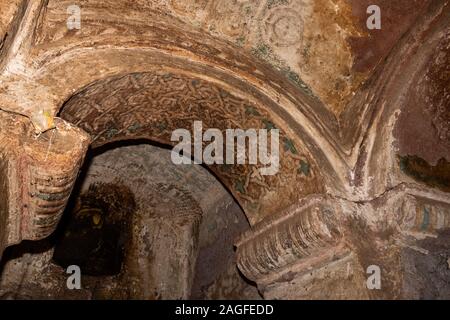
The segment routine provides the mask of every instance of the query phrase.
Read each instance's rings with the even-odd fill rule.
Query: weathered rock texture
[[[219,182],[200,166],[177,166],[171,163],[169,151],[146,145],[136,145],[103,151],[88,162],[82,183],[77,186],[72,202],[69,221],[59,227],[57,234],[46,240],[34,243],[25,243],[8,249],[2,267],[3,271],[0,286],[0,294],[20,298],[41,298],[64,299],[73,298],[96,299],[135,299],[226,298],[237,299],[259,297],[256,288],[247,284],[238,274],[233,247],[235,237],[249,228],[244,214]],[[119,272],[106,272],[100,269],[101,265],[110,271],[112,262],[107,260],[105,265],[104,256],[96,247],[109,238],[97,238],[91,234],[102,230],[106,232],[112,221],[117,222],[124,248],[123,264]],[[76,263],[87,275],[82,279],[83,290],[74,292],[66,288],[65,266]],[[72,223],[73,218],[78,222],[86,220],[88,225],[74,230]],[[93,252],[87,259],[80,259],[80,250]],[[96,244],[91,246],[85,242],[86,234]],[[96,206],[103,211],[86,210],[90,205]]]
[[[21,241],[43,239],[56,228],[89,145],[97,149],[125,141],[152,141],[168,147],[172,130],[180,128],[191,129],[194,121],[203,120],[204,128],[281,129],[280,172],[273,176],[259,176],[257,165],[215,166],[210,168],[236,199],[251,226],[251,230],[227,233],[236,239],[237,265],[248,280],[255,282],[265,298],[444,298],[449,296],[447,261],[450,255],[448,243],[450,206],[449,69],[450,4],[448,0],[264,0],[164,0],[0,1],[0,249]],[[151,182],[154,199],[180,199],[166,206],[181,214],[142,217],[131,225],[168,235],[168,228],[177,227],[179,237],[163,240],[149,236],[157,252],[167,244],[177,249],[177,279],[164,289],[150,285],[138,292],[142,298],[201,296],[205,298],[233,297],[247,291],[227,263],[227,271],[207,276],[209,286],[204,290],[194,284],[200,282],[193,266],[204,258],[197,237],[201,224],[197,213],[203,206],[190,201],[189,191]],[[382,30],[367,30],[367,6],[377,4],[382,12]],[[381,268],[382,289],[368,290],[366,268],[375,265]],[[75,4],[81,8],[81,29],[68,30],[68,6]],[[154,269],[156,261],[146,261],[148,273],[167,280],[166,270]],[[157,260],[166,266],[173,263],[172,258],[157,255]],[[152,248],[137,246],[129,252],[146,252]],[[129,181],[139,178],[143,172],[132,172]],[[186,222],[177,207],[186,209]],[[126,156],[122,163],[133,163]],[[157,174],[148,172],[147,180]],[[138,257],[126,262],[133,265]]]
[[[1,202],[2,230],[0,246],[2,250],[7,246],[19,243],[23,240],[36,240],[44,238],[54,231],[68,200],[89,143],[89,138],[83,131],[64,121],[57,119],[55,129],[35,137],[31,124],[25,118],[13,114],[3,113],[0,116],[0,153],[2,172],[2,195]]]

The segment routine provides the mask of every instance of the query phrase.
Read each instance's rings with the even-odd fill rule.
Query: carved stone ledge
[[[446,199],[449,201],[444,201],[434,198],[429,198],[424,194],[410,192],[412,193],[408,194],[408,199],[405,199],[403,204],[401,221],[402,231],[408,233],[412,233],[416,234],[421,233],[424,235],[434,236],[438,232],[446,229],[450,229],[450,198]]]
[[[429,255],[437,259],[442,253],[441,243],[449,236],[450,226],[450,200],[447,194],[436,190],[425,189],[417,185],[402,184],[386,192],[380,197],[367,202],[354,202],[343,199],[317,196],[307,198],[296,206],[260,223],[241,237],[237,243],[238,267],[247,278],[256,282],[260,291],[266,299],[367,299],[371,298],[394,299],[413,296],[419,292],[423,286],[420,275],[411,275],[403,269],[403,263],[407,263],[408,269],[414,267],[414,262]],[[380,267],[382,275],[382,288],[378,290],[369,290],[366,285],[367,278],[366,269],[373,265]],[[427,268],[435,267],[430,264]]]
[[[380,197],[367,202],[357,203],[344,200],[340,201],[344,212],[346,213],[346,219],[351,219],[357,217],[364,220],[373,231],[382,232],[388,229],[392,229],[399,233],[419,233],[431,235],[435,234],[443,230],[450,229],[450,198],[448,193],[440,191],[436,189],[431,189],[415,184],[401,184],[396,187],[386,192]]]
[[[88,135],[81,130],[60,119],[56,119],[56,128],[37,136],[33,135],[34,129],[29,120],[24,117],[0,111],[0,236],[0,250],[10,245],[16,244],[23,240],[35,240],[44,238],[53,232],[66,205],[90,141]]]
[[[357,203],[341,200],[341,205],[345,214],[346,242],[360,265],[363,278],[362,284],[369,275],[365,275],[368,266],[378,266],[381,271],[381,288],[377,290],[365,290],[371,299],[407,299],[412,297],[439,296],[444,294],[439,287],[432,284],[439,282],[440,277],[446,277],[442,259],[449,255],[445,245],[450,237],[450,199],[446,193],[412,184],[401,184],[395,188],[387,191],[380,197],[364,203]]]
[[[339,210],[331,200],[324,197],[314,196],[289,209],[257,225],[250,231],[244,234],[237,242],[238,267],[245,276],[258,284],[260,288],[271,282],[288,277],[293,273],[297,273],[307,269],[313,265],[317,265],[344,255],[349,252],[344,246],[343,233],[339,223],[340,217]]]
[[[365,286],[366,282],[363,271],[357,258],[354,253],[348,253],[331,260],[325,261],[324,263],[315,265],[280,281],[273,282],[265,287],[263,292],[265,299],[291,299],[312,300],[317,299],[321,300],[326,299],[369,299],[369,292]]]

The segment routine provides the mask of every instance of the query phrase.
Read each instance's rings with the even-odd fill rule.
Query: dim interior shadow
[[[73,214],[77,205],[77,200],[81,193],[81,189],[88,173],[88,169],[91,165],[94,158],[110,150],[128,146],[135,146],[145,144],[164,149],[171,149],[171,146],[162,144],[146,139],[136,139],[132,140],[125,140],[112,142],[97,148],[89,150],[84,161],[65,210],[55,230],[51,235],[44,239],[35,241],[25,240],[18,244],[9,247],[5,250],[0,262],[0,278],[2,275],[5,267],[8,262],[22,257],[28,254],[32,255],[45,253],[52,249],[61,252],[65,252],[64,247],[58,250],[58,246],[65,241],[65,236],[73,224],[74,215]],[[120,273],[121,269],[116,266],[109,270],[107,265],[106,270],[102,270],[88,273],[87,275],[95,276],[114,275]],[[227,191],[239,207],[242,212],[244,211],[239,203],[217,175],[206,165],[202,165]],[[77,264],[77,261],[63,258],[55,258],[55,254],[51,262],[64,268],[71,264]],[[249,285],[256,287],[256,284],[245,277],[236,266],[238,274]],[[98,261],[90,261],[94,264],[98,264]],[[90,268],[81,268],[86,270]],[[247,217],[244,219],[248,222]],[[234,252],[237,249],[233,248]]]
[[[161,149],[172,150],[173,146],[155,141],[150,139],[142,138],[136,139],[130,139],[118,140],[104,144],[104,145],[91,149],[85,162],[83,168],[82,173],[86,174],[87,169],[92,161],[95,157],[104,153],[111,150],[123,147],[145,145],[150,145]],[[224,184],[222,180],[208,165],[202,163],[197,165],[202,167],[219,183],[233,199],[243,213],[245,213],[244,209],[236,198],[231,191],[228,186]],[[193,163],[195,158],[191,155],[189,158]],[[250,223],[246,215],[245,218],[250,227]]]

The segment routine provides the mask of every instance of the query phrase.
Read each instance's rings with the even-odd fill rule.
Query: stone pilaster
[[[0,111],[0,247],[2,251],[7,246],[19,243],[23,240],[35,240],[44,238],[53,232],[67,203],[89,144],[90,140],[86,133],[62,120],[56,119],[55,128],[36,136],[32,124],[26,117]]]

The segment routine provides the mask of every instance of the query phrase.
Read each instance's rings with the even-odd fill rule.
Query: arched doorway
[[[49,238],[36,242],[26,242],[8,249],[2,263],[1,294],[4,298],[35,299],[51,298],[62,299],[210,299],[214,298],[235,299],[260,298],[257,289],[242,276],[237,269],[234,242],[237,236],[249,229],[249,224],[240,206],[217,179],[202,166],[177,166],[171,162],[170,150],[139,140],[108,144],[90,151],[69,204],[57,229]],[[69,265],[78,265],[81,270],[82,290],[69,290],[65,284],[70,275],[65,272]]]

